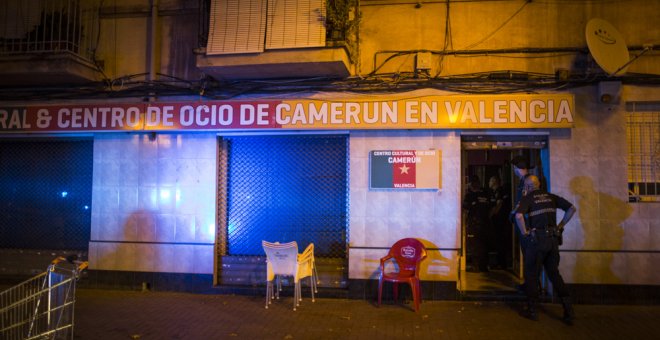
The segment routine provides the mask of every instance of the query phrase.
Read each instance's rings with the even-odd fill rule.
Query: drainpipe
[[[157,46],[157,34],[158,12],[158,0],[151,0],[151,16],[149,34],[148,40],[149,40],[150,59],[149,60],[149,81],[155,81],[157,77]]]

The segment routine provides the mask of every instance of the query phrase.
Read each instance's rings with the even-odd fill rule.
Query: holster
[[[563,243],[563,230],[558,229],[557,228],[555,232],[555,236],[557,239],[558,245],[562,245]]]

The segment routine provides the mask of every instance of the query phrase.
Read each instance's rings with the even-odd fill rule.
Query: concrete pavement
[[[304,289],[303,300],[297,311],[292,311],[292,296],[284,296],[272,303],[269,309],[264,308],[265,296],[213,295],[164,292],[146,292],[88,289],[77,289],[75,313],[75,339],[535,339],[660,339],[660,305],[575,305],[577,318],[574,326],[567,326],[560,321],[562,310],[559,304],[542,304],[539,322],[527,320],[517,314],[521,306],[520,302],[464,301],[424,301],[418,313],[413,312],[410,304],[387,301],[379,309],[374,301],[319,298],[313,303]]]

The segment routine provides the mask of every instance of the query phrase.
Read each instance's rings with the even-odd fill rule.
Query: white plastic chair
[[[292,276],[294,284],[294,294],[293,311],[299,305],[300,297],[299,270],[298,251],[298,247],[295,241],[287,243],[273,243],[266,241],[261,242],[267,257],[267,282],[266,309],[273,298],[279,299],[279,292],[281,289],[281,276]],[[277,279],[276,287],[272,284]]]

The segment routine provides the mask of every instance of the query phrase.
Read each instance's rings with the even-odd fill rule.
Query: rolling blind
[[[325,21],[326,13],[325,0],[268,0],[266,43],[266,49],[302,48],[305,47],[321,47],[325,46],[325,38],[326,34]]]
[[[207,46],[207,55],[246,53],[256,53],[263,52],[264,48],[265,31],[266,23],[266,10],[267,0],[211,0],[209,36]]]

